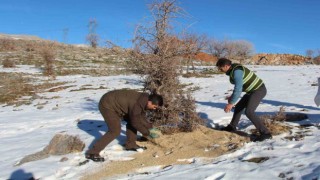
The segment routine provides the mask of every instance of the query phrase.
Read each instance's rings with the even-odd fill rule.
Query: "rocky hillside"
[[[106,64],[120,64],[124,61],[123,54],[126,50],[118,47],[116,49],[98,48],[94,48],[84,45],[70,45],[44,40],[36,36],[18,35],[12,35],[0,34],[0,64],[5,60],[13,61],[17,64],[36,64],[38,65],[42,63],[41,50],[45,44],[54,43],[54,47],[55,58],[58,63],[56,64],[81,67],[85,63],[89,63],[97,65]],[[256,54],[240,63],[247,64],[274,65],[296,65],[309,64],[315,61],[305,56],[290,54],[270,54],[262,53],[260,54]],[[196,57],[196,61],[208,63],[214,65],[217,60],[217,57],[204,53],[199,53]]]
[[[250,59],[253,64],[273,65],[297,65],[308,64],[312,63],[312,62],[311,58],[305,56],[290,54],[268,54],[262,53],[264,54],[257,54],[255,55]]]

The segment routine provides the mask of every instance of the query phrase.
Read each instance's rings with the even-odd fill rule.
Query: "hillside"
[[[311,58],[304,56],[292,54],[272,54],[260,53],[262,54],[258,54],[254,55],[251,59],[251,61],[253,64],[266,65],[297,65],[310,64],[312,63]]]
[[[14,65],[34,65],[37,67],[43,67],[45,64],[44,57],[48,54],[52,56],[55,74],[57,75],[76,74],[87,74],[106,75],[116,73],[120,73],[118,69],[116,72],[114,66],[120,67],[124,67],[125,63],[125,60],[121,54],[125,50],[119,49],[93,48],[83,45],[69,45],[46,40],[31,36],[9,35],[2,35],[0,37],[0,63],[4,66],[4,61],[9,62]],[[86,70],[81,70],[84,64],[85,64]]]
[[[123,54],[126,50],[118,47],[113,49],[98,47],[100,48],[94,48],[84,45],[71,45],[45,40],[35,36],[21,35],[12,35],[0,34],[0,63],[2,64],[4,60],[12,61],[16,64],[30,64],[39,65],[44,64],[41,55],[41,50],[44,44],[54,43],[55,63],[58,74],[62,74],[67,73],[62,70],[61,66],[65,67],[70,66],[74,68],[81,67],[84,62],[90,63],[94,66],[103,66],[112,64],[116,64],[121,66],[125,65],[122,63],[127,60],[123,58]],[[290,54],[274,54],[258,53],[241,63],[248,64],[275,65],[299,65],[312,63],[310,58],[305,56]],[[217,60],[217,57],[207,54],[202,52],[196,55],[195,60],[201,62],[201,64],[209,64],[214,65]]]

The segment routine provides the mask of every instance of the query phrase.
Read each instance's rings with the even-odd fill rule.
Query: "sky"
[[[0,112],[0,170],[0,179],[9,179],[18,180],[31,178],[45,180],[55,180],[59,179],[70,180],[80,179],[80,177],[101,168],[106,167],[111,163],[118,161],[131,160],[135,152],[124,151],[121,145],[125,143],[125,122],[121,126],[121,135],[107,146],[100,154],[107,160],[103,163],[96,163],[91,161],[81,166],[78,164],[85,161],[84,153],[95,139],[99,138],[107,129],[97,105],[102,95],[107,91],[124,88],[141,89],[143,85],[138,75],[97,76],[79,75],[70,75],[68,76],[57,76],[56,82],[64,82],[65,89],[52,92],[39,92],[36,99],[28,104],[17,106],[1,105]],[[178,179],[210,180],[259,179],[263,180],[286,179],[292,179],[311,180],[320,178],[320,118],[319,109],[314,102],[314,98],[320,91],[320,87],[311,84],[317,84],[320,71],[318,66],[312,65],[304,66],[247,66],[256,72],[259,77],[263,79],[268,91],[267,95],[257,109],[258,115],[274,115],[281,107],[285,107],[285,113],[305,113],[309,118],[296,122],[287,122],[287,125],[293,127],[290,133],[285,133],[278,135],[273,135],[272,139],[261,142],[249,142],[239,149],[209,160],[202,161],[199,157],[190,158],[190,164],[166,166],[164,169],[157,166],[148,167],[143,165],[134,167],[137,173],[123,174],[114,179],[130,180],[153,179],[159,180]],[[223,74],[217,74],[207,78],[181,78],[181,83],[187,83],[199,88],[192,93],[196,101],[196,110],[207,122],[209,127],[225,126],[231,121],[232,113],[225,113],[223,109],[226,102],[225,98],[232,88],[227,76]],[[27,155],[41,151],[57,133],[64,133],[70,135],[78,136],[86,145],[82,152],[63,155],[50,156],[44,159],[25,163],[19,166],[13,166]],[[6,68],[0,67],[0,72],[23,72],[24,76],[38,77],[40,81],[34,83],[47,82],[47,78],[43,78],[41,69],[30,65],[17,65],[17,68]],[[238,127],[239,131],[251,134],[251,130],[255,128],[246,116],[242,115]],[[266,157],[270,159],[258,164],[245,161],[257,157]],[[301,136],[304,138],[291,141],[285,138],[289,136]],[[306,128],[298,128],[302,124],[310,126]],[[61,162],[62,157],[67,157],[67,161]],[[105,90],[98,87],[109,87]],[[282,173],[284,178],[278,177]],[[209,67],[196,67],[200,69]],[[22,97],[26,99],[31,97]]]
[[[320,48],[319,41],[320,23],[320,1],[316,0],[245,0],[241,1],[237,0],[182,0],[177,3],[190,15],[182,22],[188,22],[184,24],[192,33],[205,34],[211,38],[237,40],[246,40],[250,42],[254,45],[256,53],[285,53],[305,55],[306,50],[316,50]],[[98,22],[97,33],[101,38],[100,45],[104,46],[107,39],[122,47],[130,48],[135,26],[140,23],[144,22],[144,18],[151,16],[146,6],[152,1],[146,0],[96,0],[92,1],[86,0],[57,0],[53,1],[33,0],[1,0],[0,7],[0,20],[1,24],[0,33],[11,34],[20,34],[35,35],[45,39],[53,40],[70,44],[86,44],[85,38],[88,33],[88,24],[90,19],[94,19]]]

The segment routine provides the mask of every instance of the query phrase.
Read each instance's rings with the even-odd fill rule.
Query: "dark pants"
[[[248,118],[254,125],[260,133],[261,134],[267,134],[271,133],[269,131],[258,116],[256,115],[255,111],[258,106],[267,93],[267,89],[266,89],[265,85],[263,85],[253,92],[248,94],[245,94],[237,104],[236,104],[232,120],[230,124],[232,126],[235,128],[238,124],[242,113],[245,108],[245,114]]]
[[[108,129],[108,131],[94,144],[92,148],[87,151],[88,154],[99,154],[106,146],[120,135],[121,129],[121,120],[122,118],[115,112],[109,109],[104,108],[100,100],[99,106],[99,110],[103,117],[107,125]],[[127,140],[125,145],[127,149],[129,149],[137,147],[136,141],[137,139],[137,130],[133,127],[131,125],[129,120],[127,120],[126,131]]]

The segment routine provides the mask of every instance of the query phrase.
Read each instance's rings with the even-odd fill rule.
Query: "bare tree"
[[[173,32],[173,19],[180,18],[184,11],[177,5],[175,0],[157,0],[148,6],[153,18],[147,24],[138,26],[136,30],[135,37],[133,41],[134,45],[134,49],[132,53],[132,58],[135,66],[142,75],[145,85],[145,90],[153,93],[157,93],[162,95],[164,99],[164,107],[158,112],[154,114],[151,118],[160,128],[165,133],[171,133],[179,130],[182,131],[192,131],[199,124],[203,122],[198,116],[195,110],[195,103],[189,91],[183,89],[178,77],[180,75],[178,70],[179,62],[179,58],[186,53],[184,43]]]
[[[254,50],[252,43],[249,42],[244,40],[236,40],[238,41],[233,41],[235,54],[234,55],[240,62],[241,64],[242,62],[242,61],[251,56],[253,52],[253,48]]]
[[[98,25],[96,20],[94,19],[90,19],[88,26],[89,30],[89,32],[86,38],[87,42],[89,42],[90,46],[94,48],[96,48],[98,45],[99,37],[96,32],[96,29]]]
[[[198,35],[194,33],[185,33],[182,38],[184,50],[186,54],[187,62],[187,73],[189,73],[189,66],[191,62],[191,64],[193,69],[193,73],[195,73],[195,70],[193,60],[195,59],[196,55],[202,51],[206,48],[208,43],[207,36],[205,35]]]
[[[316,53],[313,58],[313,63],[319,65],[320,63],[320,49],[318,49],[314,51],[317,51],[317,55]]]
[[[212,39],[209,42],[207,51],[211,54],[217,56],[218,58],[222,57],[226,57],[232,59],[239,60],[240,62],[245,59],[251,56],[254,51],[254,49],[253,44],[245,40],[230,40],[226,39],[222,40]]]
[[[307,57],[312,58],[314,57],[314,52],[315,54],[314,50],[309,49],[307,50],[306,51],[306,55]]]
[[[213,39],[209,40],[208,44],[208,48],[207,49],[208,53],[209,53],[217,57],[217,58],[224,57],[226,56],[227,52],[226,40],[222,40]]]

